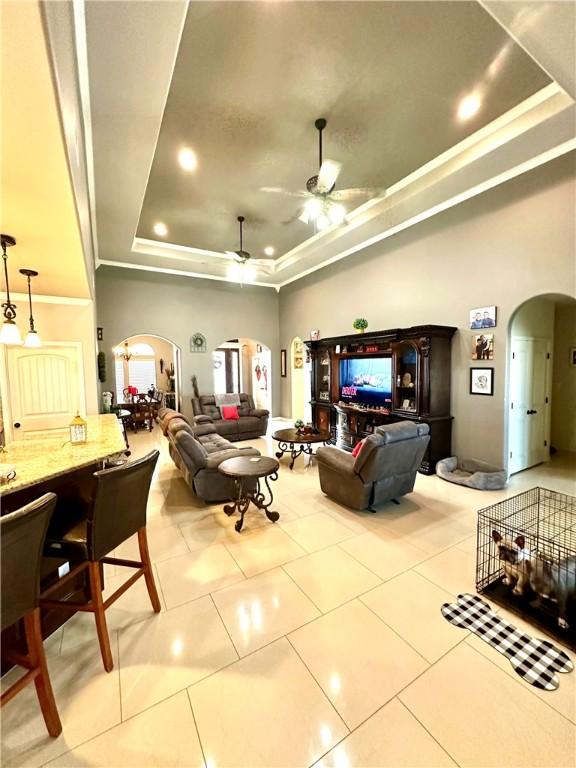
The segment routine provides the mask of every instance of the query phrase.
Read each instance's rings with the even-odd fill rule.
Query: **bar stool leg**
[[[88,566],[91,600],[93,605],[97,632],[102,658],[105,670],[109,673],[113,668],[113,661],[106,621],[102,595],[102,585],[100,573],[100,564],[97,562],[90,561]]]
[[[146,526],[138,530],[138,539],[140,558],[144,566],[144,575],[148,592],[154,612],[158,613],[162,610],[154,579],[152,569],[148,546]]]
[[[24,627],[29,659],[32,668],[38,668],[39,672],[34,681],[39,702],[49,735],[53,737],[59,736],[62,731],[62,726],[56,705],[47,667],[42,641],[40,621],[40,609],[36,609],[24,617]]]

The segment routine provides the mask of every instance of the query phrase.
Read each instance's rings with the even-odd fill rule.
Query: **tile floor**
[[[159,430],[130,437],[135,456],[157,445],[162,450],[149,501],[149,540],[163,611],[152,615],[143,581],[126,593],[107,614],[115,663],[112,674],[103,672],[91,616],[77,614],[45,643],[48,661],[64,731],[56,741],[47,737],[31,686],[2,710],[2,762],[3,766],[199,766],[221,768],[312,766],[316,768],[472,766],[574,766],[576,762],[576,673],[562,676],[560,688],[552,693],[538,691],[520,681],[505,660],[476,638],[442,620],[440,604],[474,585],[475,514],[478,509],[536,484],[574,494],[575,461],[567,456],[514,477],[506,492],[483,493],[448,484],[435,477],[418,476],[415,491],[398,506],[386,504],[375,514],[353,512],[329,500],[320,491],[316,467],[305,468],[300,458],[293,472],[283,465],[275,489],[280,522],[273,526],[256,510],[247,515],[244,531],[238,535],[220,505],[206,506],[194,498],[172,463]],[[112,567],[107,572],[108,589],[119,584],[124,576]],[[128,541],[115,554],[131,558],[136,543]],[[269,439],[250,441],[266,454],[273,452]]]

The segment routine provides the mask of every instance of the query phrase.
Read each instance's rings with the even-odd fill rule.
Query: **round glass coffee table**
[[[225,460],[218,467],[219,472],[234,479],[237,493],[237,498],[224,506],[224,511],[229,517],[236,512],[240,513],[240,518],[235,524],[235,528],[238,533],[242,530],[245,514],[251,502],[259,509],[265,512],[268,519],[273,522],[277,522],[279,518],[279,513],[271,510],[270,507],[273,503],[273,496],[269,481],[275,481],[278,476],[279,462],[273,458],[261,456],[259,457],[238,457]],[[263,478],[269,500],[261,489],[260,480]]]
[[[299,432],[296,428],[288,428],[276,431],[272,434],[272,438],[278,442],[279,451],[275,455],[279,460],[286,453],[290,453],[291,457],[290,469],[292,470],[296,459],[303,454],[313,457],[312,445],[320,443],[327,445],[332,439],[330,432],[320,432],[307,434]]]

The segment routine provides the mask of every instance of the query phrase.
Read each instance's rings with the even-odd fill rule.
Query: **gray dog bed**
[[[481,490],[498,490],[506,487],[508,479],[506,471],[493,466],[481,461],[471,459],[458,462],[457,457],[450,457],[437,462],[436,472],[441,478],[449,482]]]

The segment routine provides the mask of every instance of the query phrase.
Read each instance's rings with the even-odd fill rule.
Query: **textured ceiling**
[[[337,187],[362,186],[388,187],[547,85],[551,80],[476,2],[224,2],[192,3],[188,11],[137,229],[137,236],[154,240],[153,224],[161,220],[168,227],[168,242],[214,251],[235,250],[238,245],[237,214],[246,215],[245,248],[260,258],[266,245],[274,245],[278,257],[310,237],[312,228],[296,220],[286,224],[298,212],[298,199],[260,192],[262,186],[281,186],[296,192],[317,169],[317,137],[313,121],[320,116],[328,118],[324,155],[344,164]],[[484,105],[476,117],[463,124],[456,119],[457,104],[463,97],[480,88]],[[200,161],[196,173],[186,175],[177,164],[177,152],[184,144],[194,149]]]

